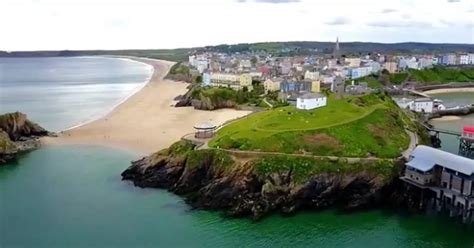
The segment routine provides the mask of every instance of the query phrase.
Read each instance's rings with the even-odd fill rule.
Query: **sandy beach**
[[[439,122],[446,121],[453,121],[462,119],[461,117],[457,116],[442,116],[444,117],[436,118],[435,118],[430,121],[441,121]]]
[[[136,58],[135,60],[149,64],[154,67],[154,72],[149,82],[140,90],[103,117],[78,127],[61,132],[55,139],[50,137],[42,139],[43,145],[79,144],[100,145],[129,150],[145,155],[167,147],[185,135],[194,131],[193,126],[201,122],[209,121],[219,126],[227,121],[247,115],[251,111],[239,111],[231,109],[223,109],[215,111],[204,111],[196,110],[192,107],[174,108],[175,97],[182,94],[186,93],[188,84],[169,80],[163,79],[173,64],[172,62],[157,60]]]
[[[470,92],[474,93],[474,88],[446,88],[444,89],[438,89],[425,91],[422,93],[429,94],[436,94],[449,93],[466,92]]]

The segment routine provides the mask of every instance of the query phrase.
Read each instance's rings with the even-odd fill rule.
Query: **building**
[[[403,109],[407,109],[413,111],[421,113],[432,113],[434,108],[434,101],[430,98],[418,98],[414,100],[410,99],[402,98],[404,99],[400,99],[396,100],[397,105],[401,108]]]
[[[316,72],[306,71],[304,77],[304,79],[309,81],[318,80],[320,75],[319,72]]]
[[[351,79],[355,79],[367,76],[371,74],[373,69],[369,66],[364,66],[366,67],[352,68],[349,70],[349,74]]]
[[[280,91],[284,93],[294,93],[303,92],[303,91],[307,92],[311,91],[312,86],[312,82],[300,81],[292,81],[284,80],[286,81],[282,81],[280,85]]]
[[[418,61],[418,69],[420,69],[431,68],[433,65],[433,60],[430,58],[420,58]]]
[[[413,111],[423,113],[431,113],[433,112],[434,102],[431,98],[418,98],[414,100],[414,109],[412,109]]]
[[[252,76],[249,74],[238,74],[216,73],[212,73],[210,76],[210,81],[209,85],[211,86],[218,87],[228,87],[237,90],[243,89],[243,87],[247,87],[249,91],[253,89],[252,84]],[[204,81],[204,75],[203,77],[203,83]]]
[[[446,60],[447,58],[447,65],[454,65],[458,64],[455,62],[457,62],[457,58],[456,54],[448,54]]]
[[[270,91],[271,92],[279,91],[280,89],[281,80],[277,79],[266,79],[268,80],[264,81],[264,90],[267,95]]]
[[[246,74],[242,74],[239,76],[239,80],[240,86],[241,88],[246,87],[250,92],[253,88],[252,83],[253,79],[251,74],[245,73]]]
[[[321,91],[321,84],[319,80],[317,81],[312,81],[311,88],[311,92],[318,93]]]
[[[202,76],[202,85],[205,86],[210,86],[211,84],[211,74],[207,72],[204,72]]]
[[[196,131],[194,137],[198,139],[208,139],[213,137],[216,129],[217,127],[213,124],[209,122],[204,122],[194,126],[194,128]]]
[[[321,94],[315,93],[306,93],[297,97],[296,106],[297,109],[308,110],[323,107],[327,105],[327,97]]]
[[[461,65],[465,65],[469,64],[469,55],[467,54],[463,54],[459,55],[459,64]]]
[[[345,58],[345,64],[349,67],[359,67],[361,64],[361,59],[359,58]]]
[[[241,60],[239,64],[241,68],[251,68],[252,66],[252,64],[250,60]]]
[[[395,62],[385,62],[383,68],[387,70],[390,73],[396,73],[397,71],[397,63]]]
[[[474,53],[470,53],[469,55],[468,53],[469,60],[469,64],[472,64],[470,65],[474,64]]]
[[[207,59],[196,59],[195,61],[194,59],[194,64],[196,68],[199,72],[200,73],[202,73],[209,68],[209,64]]]
[[[419,67],[418,63],[415,57],[412,57],[408,59],[404,58],[400,59],[399,64],[399,68],[402,70],[404,70],[408,68],[411,69],[418,69]]]
[[[401,179],[406,182],[431,194],[435,201],[436,209],[440,210],[445,209],[449,210],[451,216],[460,216],[465,222],[474,222],[474,160],[466,158],[426,146],[418,146],[412,152],[407,163],[404,175]]]

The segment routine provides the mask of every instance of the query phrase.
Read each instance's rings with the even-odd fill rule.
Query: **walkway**
[[[403,157],[408,160],[410,156],[410,155],[414,149],[415,149],[418,144],[418,136],[414,133],[408,130],[405,130],[408,135],[409,135],[410,139],[410,143],[408,148],[403,152],[402,153]]]
[[[404,91],[410,92],[410,93],[424,97],[429,98],[431,98],[431,96],[429,96],[429,95],[419,91],[415,90],[408,89],[404,89]]]

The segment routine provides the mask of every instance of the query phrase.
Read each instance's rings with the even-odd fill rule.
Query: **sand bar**
[[[457,116],[443,116],[439,118],[435,118],[430,121],[453,121],[462,119],[461,117]]]
[[[193,125],[205,121],[210,121],[216,125],[220,125],[227,121],[248,115],[251,111],[239,111],[231,109],[223,109],[215,111],[200,111],[191,107],[175,108],[175,97],[182,94],[186,93],[188,84],[164,79],[163,78],[168,72],[173,63],[166,61],[136,58],[137,61],[148,63],[154,67],[154,72],[149,82],[139,91],[118,106],[105,116],[81,126],[61,132],[57,138],[44,138],[42,141],[44,145],[78,144],[99,145],[130,150],[144,155],[167,147],[185,135],[194,131]]]
[[[468,87],[464,88],[451,88],[437,89],[425,91],[422,93],[429,94],[434,94],[451,93],[467,92],[471,92],[474,93],[474,87]]]

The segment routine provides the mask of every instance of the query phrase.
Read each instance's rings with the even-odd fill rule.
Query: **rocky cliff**
[[[197,85],[191,86],[186,94],[178,97],[177,99],[178,101],[175,106],[178,107],[183,107],[192,106],[196,109],[203,110],[212,110],[224,108],[234,108],[238,105],[234,95],[236,94],[234,90],[228,89],[223,89],[203,90]]]
[[[284,214],[291,214],[298,210],[305,209],[317,210],[332,207],[337,207],[347,211],[371,208],[384,205],[392,199],[396,199],[394,187],[394,180],[397,176],[397,162],[384,163],[372,162],[325,161],[306,158],[293,158],[272,163],[273,158],[231,153],[219,150],[192,150],[192,144],[181,141],[169,148],[137,161],[132,162],[132,166],[122,173],[123,180],[132,180],[136,186],[145,187],[164,188],[179,195],[184,196],[188,203],[197,208],[216,210],[224,210],[229,216],[249,216],[255,219],[259,219],[269,213],[274,212],[280,212]]]
[[[50,135],[50,133],[37,124],[28,120],[26,115],[19,112],[9,113],[0,115],[0,165],[14,159],[18,153],[32,150],[38,148],[40,145],[38,137]]]

